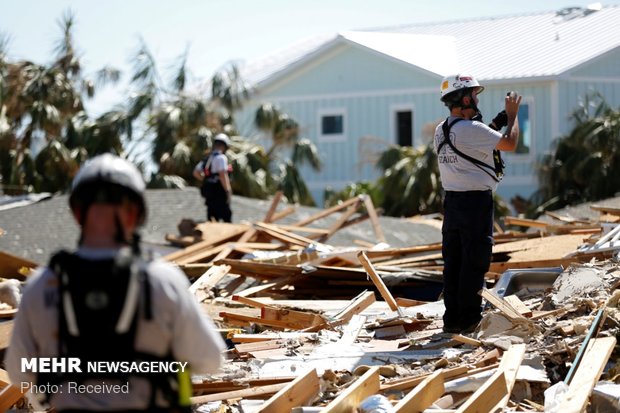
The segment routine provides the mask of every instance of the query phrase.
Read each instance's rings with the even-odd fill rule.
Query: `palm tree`
[[[538,166],[539,182],[539,190],[532,198],[534,204],[538,205],[537,214],[547,209],[556,209],[568,205],[589,201],[598,200],[615,195],[620,187],[620,110],[614,110],[607,104],[600,94],[595,94],[586,97],[579,107],[570,115],[575,125],[569,134],[554,141],[554,152],[544,157]]]
[[[79,161],[84,158],[83,139],[79,139],[81,130],[76,128],[77,118],[85,118],[83,99],[95,95],[95,83],[83,75],[81,62],[75,47],[73,33],[75,21],[72,12],[66,12],[58,22],[62,33],[56,48],[56,54],[51,64],[43,65],[29,61],[9,62],[5,59],[6,41],[1,41],[2,53],[0,67],[1,83],[0,108],[0,145],[2,149],[2,175],[4,188],[10,193],[35,190],[57,191],[66,189],[79,166]],[[108,80],[116,78],[115,71],[108,68],[105,72]],[[35,144],[42,147],[34,159],[31,150]]]
[[[298,123],[287,114],[283,112],[275,105],[268,103],[263,103],[257,110],[255,116],[255,124],[259,130],[265,132],[270,139],[271,145],[266,154],[271,167],[275,174],[275,180],[279,189],[283,191],[285,197],[291,202],[295,202],[305,205],[316,205],[298,169],[307,163],[315,171],[320,171],[321,165],[316,146],[310,140],[301,138],[299,134],[300,129]],[[281,158],[288,149],[290,154],[289,158]]]

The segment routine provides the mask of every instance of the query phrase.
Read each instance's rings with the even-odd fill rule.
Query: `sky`
[[[426,22],[467,19],[555,10],[570,6],[586,6],[594,1],[538,0],[503,1],[491,0],[446,1],[386,0],[98,0],[2,0],[5,6],[0,14],[0,31],[10,37],[9,59],[26,59],[41,63],[50,62],[54,47],[60,36],[58,21],[67,10],[72,10],[76,19],[75,35],[77,45],[87,74],[107,65],[119,68],[127,77],[130,69],[129,60],[142,38],[153,53],[164,77],[178,58],[188,49],[188,66],[195,80],[208,80],[216,70],[231,61],[251,61],[311,36],[365,28]],[[98,107],[108,106],[123,96],[119,91],[103,90],[100,94]],[[604,6],[619,2],[603,2]]]

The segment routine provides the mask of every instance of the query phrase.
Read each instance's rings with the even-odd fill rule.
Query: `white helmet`
[[[220,133],[216,135],[213,140],[213,143],[220,142],[226,145],[227,148],[229,148],[231,144],[230,138],[226,134],[222,133]]]
[[[484,89],[473,76],[469,75],[461,74],[457,74],[455,75],[450,75],[443,78],[441,85],[441,101],[445,102],[445,98],[452,93],[460,90],[464,90],[472,88],[477,88],[477,93],[481,93]]]
[[[116,200],[120,197],[127,196],[140,207],[139,224],[144,222],[146,214],[146,209],[144,197],[145,183],[141,173],[133,164],[126,160],[109,153],[105,153],[88,160],[82,167],[74,178],[69,202],[72,209],[81,208],[87,208],[94,202],[108,202]]]

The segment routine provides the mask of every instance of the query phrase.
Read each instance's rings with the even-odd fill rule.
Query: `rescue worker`
[[[458,74],[445,77],[441,84],[441,101],[449,108],[450,116],[435,129],[434,146],[437,153],[442,184],[445,194],[443,203],[444,217],[442,232],[442,252],[444,264],[443,276],[444,282],[443,298],[446,310],[443,319],[445,333],[469,333],[474,331],[481,319],[481,298],[478,294],[484,283],[484,276],[490,265],[493,241],[493,195],[501,176],[500,167],[493,162],[493,150],[514,151],[517,145],[519,134],[517,115],[521,97],[512,91],[505,99],[506,128],[504,133],[499,132],[479,121],[471,119],[479,117],[478,96],[484,89],[473,76]],[[504,123],[499,121],[500,113],[495,124]]]
[[[74,217],[82,230],[77,250],[72,253],[63,251],[54,255],[48,267],[39,270],[31,276],[23,295],[5,362],[11,381],[23,390],[30,386],[60,412],[127,411],[172,412],[188,410],[191,392],[190,369],[192,373],[215,373],[220,366],[225,345],[212,322],[203,312],[190,292],[187,278],[180,270],[161,260],[146,260],[141,257],[136,229],[146,220],[145,185],[142,176],[132,163],[111,154],[104,154],[87,161],[75,177],[69,202]],[[36,369],[36,361],[51,357],[64,363],[64,368]],[[78,360],[80,372],[67,368],[67,359]],[[114,374],[114,363],[125,362],[128,368]],[[88,362],[100,363],[93,368]]]
[[[220,133],[215,136],[213,140],[213,148],[212,152],[195,166],[193,174],[201,183],[201,194],[205,199],[205,203],[207,207],[207,221],[214,221],[232,222],[232,212],[230,207],[232,195],[232,189],[229,177],[230,169],[225,153],[230,146],[230,139],[226,134]]]

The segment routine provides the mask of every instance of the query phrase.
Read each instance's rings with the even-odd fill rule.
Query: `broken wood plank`
[[[484,288],[478,292],[482,297],[496,308],[505,316],[511,321],[527,321],[527,319],[520,314],[509,304],[504,300],[489,290]]]
[[[17,279],[23,282],[27,277],[22,273],[22,269],[29,269],[31,270],[36,268],[39,266],[35,262],[10,254],[6,252],[0,251],[0,273],[4,278],[8,278]]]
[[[208,297],[208,291],[212,290],[228,273],[231,267],[227,265],[220,266],[213,266],[194,282],[190,286],[188,291],[195,295],[199,302],[201,302]]]
[[[369,195],[365,194],[366,195],[362,195],[364,204],[368,213],[374,231],[378,241],[383,243],[387,242],[379,222],[378,215],[373,203]]]
[[[511,225],[528,227],[537,228],[545,228],[551,224],[541,221],[529,219],[514,217],[510,216],[506,216],[503,218],[505,225]]]
[[[258,222],[254,224],[254,227],[263,232],[267,234],[271,237],[280,241],[290,244],[306,247],[316,242],[314,240],[307,238],[286,230],[280,228],[276,225],[271,224],[262,222]]]
[[[344,308],[335,315],[333,318],[341,322],[348,322],[354,315],[359,314],[371,305],[376,301],[375,295],[373,291],[365,291],[356,297]]]
[[[364,375],[359,378],[346,389],[340,393],[337,397],[320,411],[320,413],[350,413],[355,412],[360,403],[367,397],[377,393],[379,390],[380,379],[379,378],[379,366],[374,366],[367,371]]]
[[[271,218],[271,220],[263,219],[264,222],[274,222],[278,221],[283,218],[292,214],[297,210],[294,206],[290,206],[280,211],[273,214]]]
[[[299,377],[271,397],[258,411],[260,413],[279,413],[288,412],[295,407],[301,406],[313,400],[318,394],[320,390],[320,384],[316,369],[312,369],[305,374]]]
[[[193,405],[209,403],[213,401],[232,400],[245,398],[249,399],[254,398],[262,398],[269,397],[287,386],[289,383],[279,383],[275,384],[262,386],[257,386],[245,389],[218,393],[208,395],[191,397],[190,400]]]
[[[505,375],[503,371],[498,369],[498,371],[492,376],[475,392],[466,401],[456,412],[459,413],[474,413],[491,412],[493,407],[498,403],[508,394],[507,389]]]
[[[598,211],[602,213],[620,216],[620,208],[611,207],[596,205],[592,205],[589,207],[593,210]]]
[[[223,318],[225,322],[232,324],[243,326],[251,325],[249,324],[253,323],[263,325],[270,327],[274,329],[279,329],[283,330],[289,328],[289,324],[288,323],[276,320],[266,320],[259,317],[255,317],[251,316],[234,313],[226,312],[220,312],[219,316]]]
[[[275,193],[269,208],[265,216],[265,220],[267,221],[271,221],[281,200],[283,196],[283,192],[282,191],[278,191]]]
[[[411,247],[399,248],[395,249],[375,250],[366,251],[366,255],[370,258],[393,257],[418,253],[423,252],[440,251],[442,247],[441,243],[431,244]]]
[[[442,396],[445,390],[442,370],[438,370],[426,378],[403,398],[398,403],[394,408],[394,413],[422,413],[427,407],[431,406],[433,402]]]
[[[345,212],[343,212],[333,225],[329,228],[327,233],[320,236],[319,241],[324,243],[328,239],[337,231],[341,228],[344,224],[357,210],[359,206],[360,201],[358,197],[356,202],[350,205]]]
[[[246,276],[236,276],[219,291],[219,296],[221,297],[225,297],[229,296],[235,292],[240,286],[244,284],[246,280]]]
[[[527,307],[519,298],[519,297],[513,294],[508,296],[504,297],[504,300],[520,314],[525,317],[531,317],[533,314],[532,310]]]
[[[455,334],[452,336],[452,340],[454,340],[464,344],[471,345],[477,347],[481,347],[482,345],[481,341],[459,334]]]
[[[516,381],[518,371],[524,357],[526,348],[525,344],[517,344],[515,345],[511,345],[509,349],[503,354],[500,363],[499,370],[504,372],[506,384],[506,394],[495,406],[491,411],[502,411],[507,405],[513,388]]]
[[[263,292],[290,284],[294,282],[303,278],[303,276],[298,276],[295,275],[291,276],[286,276],[274,279],[268,282],[263,283],[256,286],[250,287],[235,294],[241,297],[247,297],[258,294]]]
[[[18,386],[11,384],[9,384],[0,390],[0,412],[5,412],[19,401],[23,396],[22,389],[22,385]],[[29,387],[27,383],[25,387]]]
[[[606,337],[591,340],[585,352],[584,357],[577,370],[562,401],[558,410],[564,413],[578,413],[585,410],[589,397],[601,374],[615,346],[616,342],[615,337]]]
[[[408,390],[414,388],[433,373],[429,373],[414,377],[408,377],[392,381],[390,383],[382,384],[380,390],[383,392],[399,390]],[[459,366],[457,367],[442,370],[442,377],[444,381],[449,378],[453,378],[467,374],[468,370],[467,366]]]
[[[398,311],[399,309],[398,305],[390,292],[387,288],[380,276],[379,276],[369,260],[364,251],[360,251],[357,256],[361,263],[364,268],[379,291],[380,294],[386,302],[392,311]]]
[[[358,197],[354,197],[340,204],[330,208],[321,211],[307,218],[297,222],[292,225],[299,226],[305,226],[317,220],[328,216],[336,212],[344,209],[354,203],[359,202]]]
[[[396,297],[395,300],[397,304],[401,307],[412,307],[427,304],[428,302],[426,301],[422,301],[404,298],[400,297]]]

